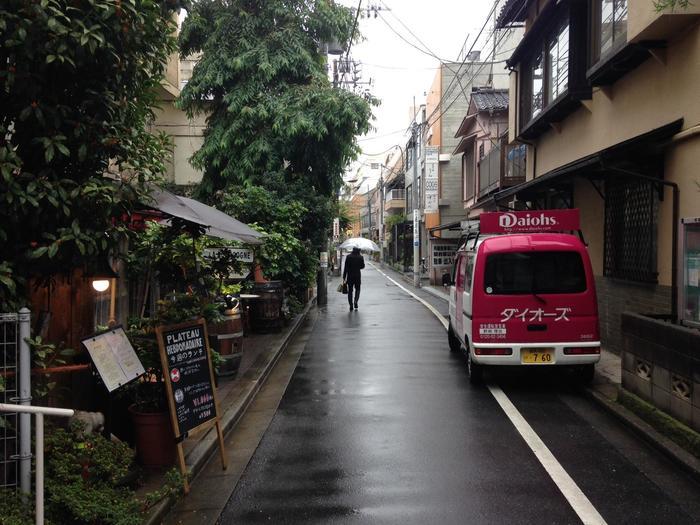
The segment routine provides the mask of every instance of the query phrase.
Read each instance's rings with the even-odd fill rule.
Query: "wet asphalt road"
[[[369,266],[364,272],[359,311],[349,312],[345,296],[334,292],[337,281],[329,283],[329,305],[322,310],[278,410],[218,522],[223,523],[383,523],[391,524],[474,523],[578,523],[582,522],[486,387],[470,386],[462,357],[449,354],[444,328],[426,308]],[[565,378],[555,374],[498,373],[490,381],[499,385],[607,523],[700,523],[700,487],[594,407]]]

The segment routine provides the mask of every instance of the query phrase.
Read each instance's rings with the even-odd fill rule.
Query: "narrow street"
[[[218,523],[601,523],[698,523],[700,519],[700,490],[697,484],[588,401],[566,377],[555,374],[491,374],[488,386],[470,386],[463,358],[449,353],[444,327],[431,311],[369,264],[363,275],[359,311],[349,312],[346,297],[335,292],[337,278],[329,283],[329,303],[320,312],[275,415],[221,515]],[[545,468],[536,455],[521,434],[494,396],[501,390],[554,457]],[[443,314],[447,307],[434,297],[431,301]],[[231,444],[243,450],[251,445],[242,442]]]

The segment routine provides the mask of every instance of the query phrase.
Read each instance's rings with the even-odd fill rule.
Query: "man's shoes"
[[[356,310],[358,309],[358,305],[356,302],[354,305],[354,309]]]
[[[351,304],[349,307],[349,311],[353,311],[353,307]]]

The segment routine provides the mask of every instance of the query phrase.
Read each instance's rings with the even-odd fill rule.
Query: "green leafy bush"
[[[52,428],[46,439],[46,514],[54,524],[68,524],[135,525],[142,522],[141,506],[135,497],[134,491],[125,483],[133,463],[134,453],[126,444],[112,442],[95,433],[83,436],[78,432],[80,424],[76,424],[70,429]]]

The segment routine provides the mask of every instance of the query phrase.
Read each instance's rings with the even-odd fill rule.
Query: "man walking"
[[[343,273],[343,278],[348,286],[348,295],[347,293],[350,311],[358,309],[358,302],[360,293],[361,281],[361,271],[365,266],[364,259],[360,252],[360,248],[354,247],[351,254],[346,257]],[[354,304],[353,301],[353,288],[354,290]]]

